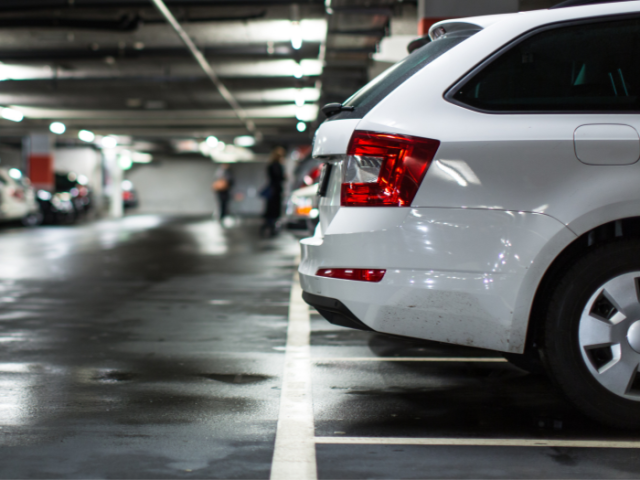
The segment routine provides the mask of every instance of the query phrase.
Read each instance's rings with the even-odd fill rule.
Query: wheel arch
[[[613,220],[595,227],[583,233],[566,246],[550,263],[537,286],[530,309],[524,348],[525,354],[539,347],[542,337],[542,330],[547,306],[554,287],[566,271],[578,258],[600,246],[627,238],[640,239],[640,215]]]

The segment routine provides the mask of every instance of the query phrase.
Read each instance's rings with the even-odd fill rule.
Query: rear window
[[[466,30],[453,32],[442,36],[418,49],[374,79],[344,102],[343,105],[355,107],[353,111],[345,111],[333,116],[329,120],[356,118],[361,118],[390,93],[419,70],[479,31],[480,30]]]
[[[635,55],[640,52],[640,18],[592,22],[560,27],[534,34],[513,46],[464,84],[448,94],[449,99],[476,109],[493,112],[636,112],[640,110],[640,63]]]

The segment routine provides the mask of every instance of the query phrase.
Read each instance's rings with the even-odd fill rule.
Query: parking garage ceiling
[[[182,139],[203,139],[211,135],[230,143],[235,136],[248,134],[246,126],[208,78],[151,0],[2,0],[0,10],[0,106],[16,108],[26,116],[20,124],[1,120],[2,140],[17,139],[32,131],[46,131],[52,121],[64,121],[68,130],[58,141],[76,142],[78,130],[89,129],[100,135],[124,135],[154,144],[154,148],[167,148]],[[415,2],[396,0],[350,0],[264,1],[168,0],[164,2],[257,129],[263,151],[276,144],[309,143],[320,105],[333,101],[342,101],[367,82],[371,54],[388,31],[390,19],[399,8],[415,8]],[[311,127],[301,133],[295,128],[301,119]],[[298,49],[292,41],[299,33],[302,42]]]

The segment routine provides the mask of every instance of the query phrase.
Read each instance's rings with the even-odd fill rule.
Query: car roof
[[[559,8],[493,15],[459,18],[441,21],[430,27],[429,33],[431,37],[435,29],[442,27],[450,31],[479,28],[484,29],[496,25],[509,25],[513,27],[516,23],[523,32],[545,24],[576,19],[628,13],[640,12],[640,0],[628,1],[621,1]]]

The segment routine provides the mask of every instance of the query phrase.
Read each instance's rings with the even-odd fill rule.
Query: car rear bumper
[[[303,290],[309,294],[337,300],[365,327],[380,332],[510,352],[521,352],[524,346],[530,306],[538,283],[546,268],[561,248],[576,238],[565,226],[553,218],[540,214],[496,210],[421,208],[356,208],[340,208],[324,235],[301,240],[302,258],[299,270]],[[375,283],[319,277],[315,275],[319,268],[371,268],[387,270],[382,282]]]

